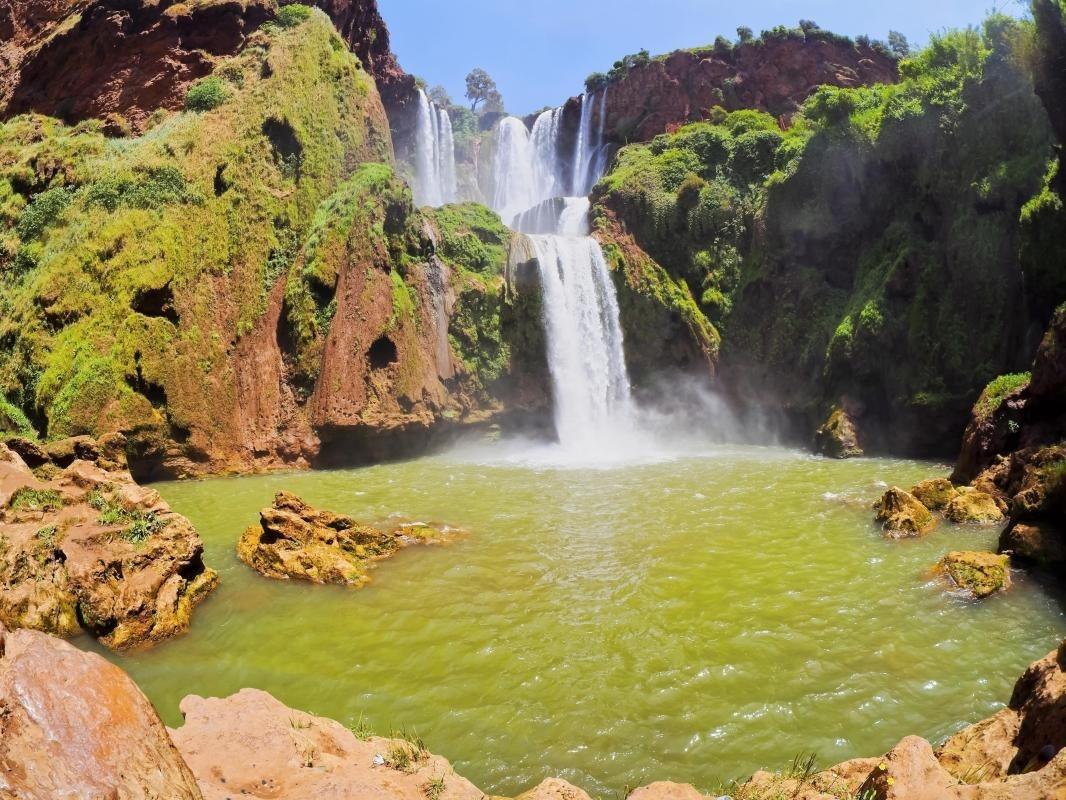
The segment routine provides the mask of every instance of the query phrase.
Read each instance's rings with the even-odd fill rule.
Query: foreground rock
[[[993,496],[985,492],[965,486],[957,492],[944,509],[945,516],[950,520],[958,524],[970,524],[987,525],[1000,523],[1004,520],[1005,516]]]
[[[318,800],[348,800],[352,798],[387,798],[391,800],[425,800],[428,795],[442,800],[482,800],[485,795],[465,779],[457,775],[445,759],[428,753],[420,743],[376,738],[361,739],[337,722],[290,709],[264,692],[247,689],[226,699],[185,698],[181,705],[186,724],[171,733],[175,743],[196,776],[206,800],[224,800],[236,797],[267,798],[314,798]],[[435,793],[434,786],[444,787]]]
[[[10,447],[0,444],[0,621],[12,628],[31,628],[67,637],[84,628],[110,648],[126,649],[155,643],[187,631],[193,608],[218,584],[217,574],[203,564],[203,543],[188,519],[172,512],[156,491],[137,486],[124,467],[122,437],[111,437],[99,443],[85,437],[44,447],[18,440]],[[26,453],[36,468],[32,469],[14,450]]]
[[[388,533],[357,522],[349,517],[313,508],[291,493],[279,491],[271,508],[262,509],[260,524],[247,529],[237,545],[238,556],[247,564],[265,576],[277,579],[294,579],[323,583],[363,586],[370,581],[369,571],[375,563],[414,543],[444,542],[451,536],[450,530],[417,524],[402,526]]]
[[[60,798],[97,798],[198,800],[202,797],[195,780],[171,740],[151,704],[123,671],[97,655],[85,653],[54,637],[28,630],[7,632],[0,625],[0,796],[32,800],[56,800]]]
[[[1010,556],[986,552],[951,552],[937,564],[936,571],[950,580],[957,587],[970,593],[979,600],[1010,587]]]
[[[911,489],[911,494],[931,511],[944,511],[948,506],[958,495],[958,491],[949,479],[942,478],[932,478],[920,482]]]
[[[892,538],[904,538],[924,535],[936,527],[936,520],[927,507],[911,494],[897,487],[892,487],[883,496],[877,506],[877,521],[881,523],[885,534]]]

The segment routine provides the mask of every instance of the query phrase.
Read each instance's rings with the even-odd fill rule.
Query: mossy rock
[[[990,596],[1009,587],[1011,583],[1009,574],[1010,564],[1010,556],[986,552],[952,552],[943,558],[936,567],[936,572],[949,578],[958,588],[967,592],[980,599]]]
[[[949,520],[958,524],[971,524],[988,525],[1000,523],[1004,520],[1004,515],[994,497],[986,493],[968,488],[960,490],[945,508],[945,514]]]
[[[960,494],[950,480],[943,478],[932,478],[920,482],[911,489],[911,494],[932,511],[942,511],[946,509],[952,500]]]
[[[936,519],[925,505],[911,494],[897,487],[892,487],[883,496],[877,505],[877,521],[882,524],[882,529],[889,538],[907,538],[925,535],[936,527]]]
[[[853,421],[844,409],[837,407],[831,413],[827,420],[818,430],[815,435],[815,451],[830,458],[845,459],[864,456],[864,452],[859,443],[858,431]]]

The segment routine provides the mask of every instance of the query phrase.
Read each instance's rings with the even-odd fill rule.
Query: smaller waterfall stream
[[[424,91],[419,90],[419,105],[417,118],[414,187],[415,203],[420,206],[439,206],[456,201],[458,197],[454,139],[449,112],[430,100]]]

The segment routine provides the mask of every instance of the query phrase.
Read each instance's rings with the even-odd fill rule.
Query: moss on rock
[[[1010,587],[1010,556],[986,552],[952,552],[943,558],[936,567],[937,572],[949,578],[955,586],[980,600]]]

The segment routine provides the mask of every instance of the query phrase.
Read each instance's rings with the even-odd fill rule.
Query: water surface
[[[560,775],[606,799],[624,788],[668,778],[704,787],[815,751],[823,764],[884,751],[907,733],[937,739],[998,709],[1025,665],[1054,648],[1066,629],[1059,604],[1023,575],[1008,594],[977,604],[950,594],[924,573],[946,551],[994,546],[997,531],[946,526],[922,541],[887,542],[873,524],[870,506],[888,482],[905,486],[943,470],[932,464],[890,460],[828,461],[777,449],[720,446],[706,454],[604,468],[553,466],[550,458],[499,460],[482,451],[355,470],[167,484],[157,487],[176,510],[190,517],[206,541],[207,561],[222,574],[221,588],[196,612],[191,634],[148,653],[113,658],[132,674],[170,725],[179,724],[178,702],[186,694],[225,696],[247,686],[266,689],[287,704],[353,724],[362,716],[382,733],[400,725],[418,730],[432,750],[451,759],[459,771],[489,793],[516,794],[550,775]],[[360,591],[266,580],[235,559],[234,542],[283,487],[317,505],[372,521],[397,514],[469,527],[469,537],[449,547],[405,551],[376,570],[374,584]]]

